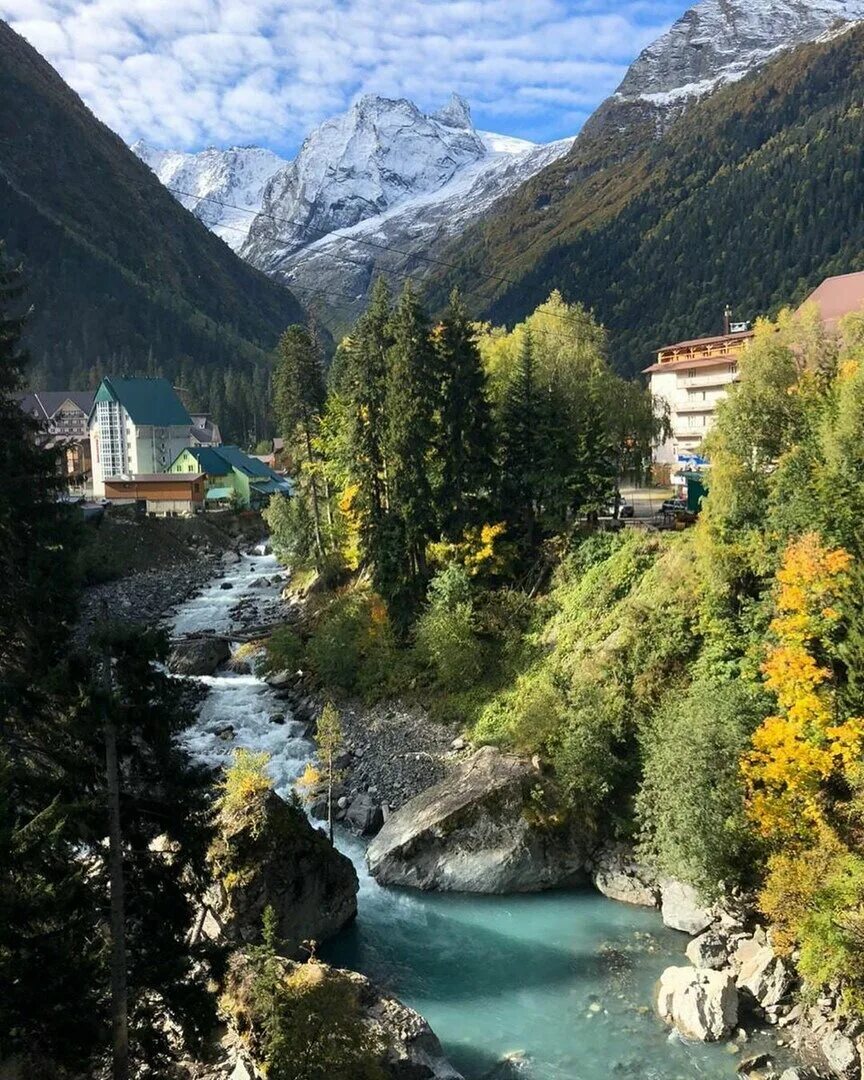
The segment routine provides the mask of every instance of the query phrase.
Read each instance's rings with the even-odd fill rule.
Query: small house
[[[205,479],[205,505],[209,508],[231,505],[246,509],[265,506],[273,494],[291,495],[294,485],[263,462],[246,454],[237,447],[224,445],[209,447],[188,446],[179,453],[169,470],[172,474],[201,473]]]
[[[115,503],[144,504],[147,513],[158,516],[189,516],[203,509],[205,494],[204,477],[202,473],[178,475],[157,473],[136,475],[126,478],[114,477],[104,480],[105,497]]]

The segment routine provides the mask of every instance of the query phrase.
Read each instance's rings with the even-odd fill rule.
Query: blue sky
[[[0,13],[49,60],[101,118],[129,142],[141,137],[158,146],[193,150],[209,145],[260,144],[290,157],[309,130],[321,120],[344,110],[361,92],[408,97],[425,109],[438,108],[454,89],[470,101],[477,127],[540,141],[574,134],[597,104],[615,88],[631,60],[681,14],[687,5],[681,0],[331,0],[37,0],[0,0]]]

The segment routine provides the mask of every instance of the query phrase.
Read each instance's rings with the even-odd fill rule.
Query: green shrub
[[[272,498],[262,514],[270,532],[271,540],[275,552],[281,561],[290,566],[304,566],[313,561],[315,547],[313,518],[304,498],[277,495]]]
[[[398,647],[384,605],[376,595],[356,587],[336,598],[321,615],[307,645],[307,660],[327,689],[345,694],[359,693],[368,702],[402,692],[411,682],[414,672],[409,651]]]
[[[453,564],[437,574],[430,585],[427,605],[415,628],[415,639],[417,654],[421,661],[431,669],[437,686],[443,691],[458,691],[467,689],[482,679],[487,665],[487,646],[477,635],[474,603],[470,581],[463,567]]]
[[[691,883],[708,898],[719,893],[721,883],[731,886],[752,874],[756,853],[755,840],[744,814],[744,793],[739,762],[752,734],[767,713],[766,699],[741,681],[720,684],[704,679],[694,683],[684,695],[671,697],[643,733],[644,779],[637,801],[642,854],[662,872]]]
[[[301,669],[304,663],[304,649],[303,644],[299,636],[291,626],[283,626],[273,632],[265,644],[265,656],[263,670],[268,673],[287,671],[295,672]]]

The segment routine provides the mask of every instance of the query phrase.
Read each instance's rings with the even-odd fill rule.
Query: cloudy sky
[[[425,108],[438,108],[454,89],[470,100],[478,127],[542,141],[575,133],[595,106],[615,88],[630,61],[688,6],[681,0],[315,0],[0,0],[0,13],[46,57],[104,121],[130,142],[140,137],[162,147],[197,149],[207,145],[260,144],[291,155],[310,127],[345,108],[360,92],[409,97]]]

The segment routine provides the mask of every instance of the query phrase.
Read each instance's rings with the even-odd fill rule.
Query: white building
[[[728,333],[719,336],[691,340],[664,347],[658,351],[657,362],[644,372],[650,376],[650,388],[653,395],[668,405],[672,431],[667,441],[654,452],[654,463],[664,475],[666,483],[674,475],[678,467],[697,454],[703,440],[713,425],[717,406],[726,396],[730,385],[738,380],[738,357],[754,336],[748,324],[730,324]]]
[[[136,475],[165,473],[181,450],[190,444],[191,418],[170,383],[165,378],[129,378],[105,377],[97,390],[89,419],[94,496],[105,496],[105,480],[111,478],[130,478]]]

